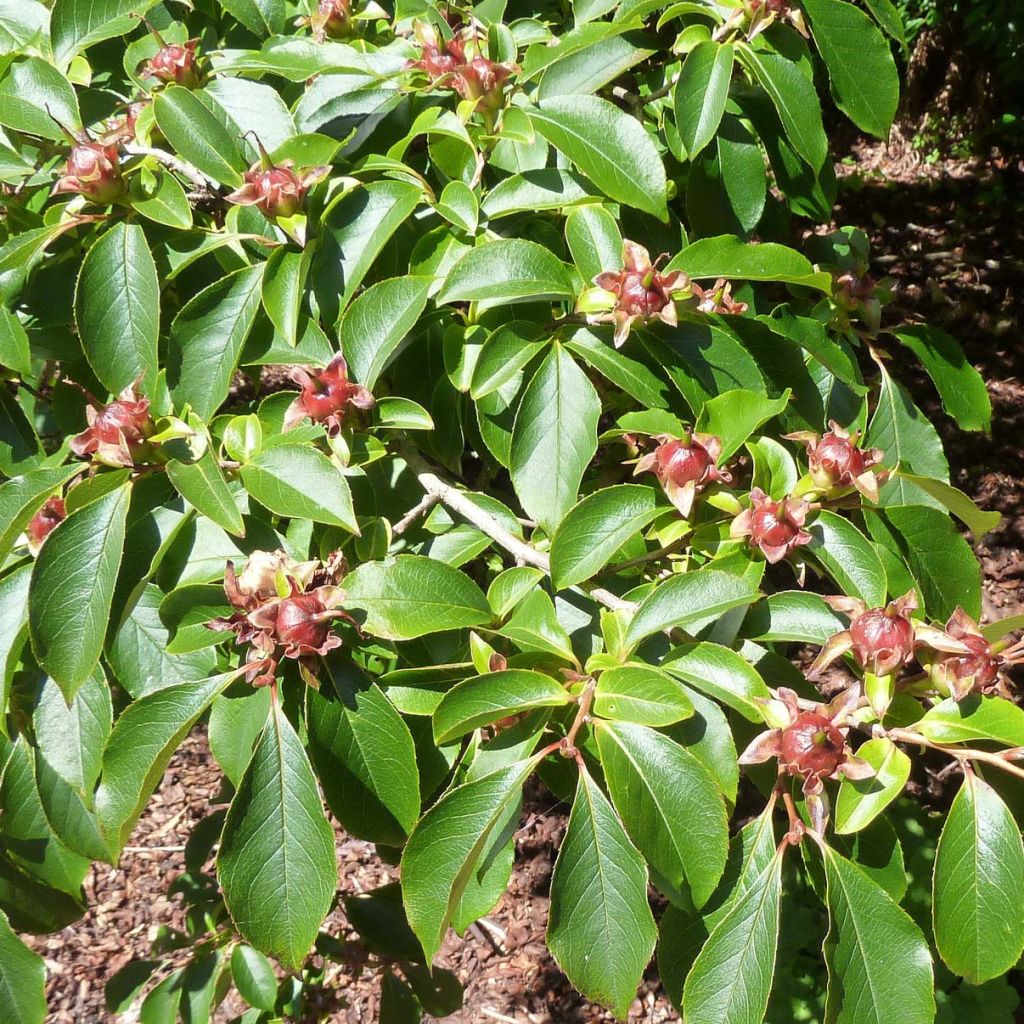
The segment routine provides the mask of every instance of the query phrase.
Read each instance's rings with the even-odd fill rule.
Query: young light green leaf
[[[638,120],[601,97],[570,95],[545,98],[536,106],[525,108],[537,131],[569,159],[609,197],[648,213],[662,220],[667,220],[667,187],[664,166],[656,147]]]
[[[674,105],[678,132],[690,160],[694,159],[714,137],[725,110],[734,63],[734,48],[729,44],[722,44],[712,40],[705,40],[692,49],[687,56],[674,91]]]
[[[601,760],[611,798],[631,838],[653,868],[655,884],[680,899],[690,898],[700,908],[715,889],[725,867],[729,843],[727,816],[722,794],[714,778],[698,758],[665,734],[640,725],[617,722],[600,724],[596,731]]]
[[[624,1020],[654,949],[657,932],[647,899],[647,870],[643,859],[631,843],[614,809],[586,770],[581,768],[573,807],[552,876],[547,942],[553,957],[577,989]]]
[[[830,292],[832,287],[831,274],[815,270],[807,258],[795,250],[777,243],[754,244],[745,242],[733,235],[727,234],[698,240],[685,247],[670,263],[666,269],[682,270],[693,278],[713,278],[724,277],[757,281],[782,281]]]
[[[590,204],[572,208],[566,217],[565,230],[566,240],[576,266],[586,283],[592,283],[594,278],[604,271],[620,271],[622,264],[622,238],[616,219],[602,206]]]
[[[618,721],[650,726],[667,726],[693,715],[693,706],[677,682],[659,669],[641,663],[627,664],[607,669],[600,673],[594,695],[594,713],[598,716]]]
[[[706,1024],[761,1024],[770,995],[778,940],[781,892],[782,854],[777,852],[767,867],[732,904],[729,910],[718,922],[696,959],[684,986],[683,1005],[686,1018]]]
[[[910,775],[911,759],[890,740],[884,737],[869,740],[856,750],[857,756],[866,761],[876,770],[873,777],[857,781],[844,777],[836,800],[835,821],[836,831],[841,834],[855,833],[869,825],[903,790]]]
[[[102,649],[122,553],[131,486],[124,485],[70,514],[49,536],[34,565],[29,595],[29,621],[33,647],[41,666],[58,684],[68,701],[96,667]]]
[[[284,713],[276,702],[245,774],[227,813],[216,867],[228,911],[238,931],[253,945],[279,960],[286,969],[300,969],[333,902],[338,879],[333,832],[324,814],[315,778],[302,744]]]
[[[991,786],[969,770],[951,807],[936,849],[932,906],[936,945],[947,966],[974,986],[1002,975],[1017,963],[1024,948],[1024,849],[1019,828],[1010,810]]]
[[[791,393],[788,388],[774,400],[747,390],[732,390],[726,391],[709,400],[702,409],[697,424],[699,430],[719,437],[722,442],[721,462],[733,455],[755,431],[770,419],[783,413],[789,403]]]
[[[189,463],[172,460],[167,463],[166,470],[169,479],[181,496],[199,512],[235,536],[244,537],[245,531],[242,517],[212,448],[208,450],[198,461]]]
[[[761,701],[770,699],[771,695],[766,684],[756,669],[740,653],[715,643],[702,642],[677,648],[659,666],[666,672],[683,680],[737,711],[750,721],[760,724],[763,720]]]
[[[115,394],[140,377],[145,393],[151,393],[157,382],[160,292],[155,264],[142,229],[137,225],[122,223],[113,226],[90,248],[81,266],[75,291],[75,317],[84,352],[94,372],[108,390]]]
[[[147,191],[141,186],[139,177],[135,177],[130,181],[129,189],[134,210],[153,222],[182,231],[187,231],[192,227],[193,218],[191,205],[183,187],[174,175],[169,172],[164,172],[159,175],[155,188],[151,191]]]
[[[1011,747],[1024,746],[1024,709],[1001,697],[986,697],[971,695],[959,702],[949,698],[931,708],[913,728],[929,740],[940,743],[968,743],[980,740],[990,740]]]
[[[941,503],[944,507],[963,522],[973,535],[976,542],[998,526],[1002,518],[1000,512],[981,510],[971,498],[962,491],[942,481],[898,470],[897,474],[921,489]]]
[[[476,231],[479,212],[479,204],[475,194],[463,181],[453,180],[446,185],[439,198],[437,209],[440,214],[451,223],[472,236]]]
[[[626,637],[626,645],[633,646],[654,633],[669,627],[676,627],[695,632],[728,611],[752,603],[758,594],[751,581],[716,569],[703,569],[685,573],[676,574],[660,585],[641,603],[629,626]]]
[[[559,621],[552,599],[544,589],[538,587],[520,603],[509,620],[496,631],[500,634],[512,640],[524,651],[545,651],[569,662],[575,662],[571,641],[565,629]]]
[[[574,294],[572,281],[564,264],[550,250],[535,242],[518,238],[507,238],[485,243],[467,251],[449,271],[436,301],[440,304],[466,301],[513,302],[568,298]]]
[[[562,520],[552,541],[551,554],[551,573],[553,586],[560,590],[582,582],[599,572],[629,538],[648,525],[666,507],[655,489],[638,484],[621,484],[594,492],[583,499],[568,512]]]
[[[931,1024],[935,1015],[932,963],[928,945],[919,928],[891,897],[856,864],[826,846],[822,849],[827,883],[827,903],[830,915],[830,930],[823,949],[829,974],[825,1018],[838,1024],[890,1024],[897,1019],[903,1024]]]
[[[345,475],[318,448],[305,445],[282,444],[261,450],[240,469],[241,479],[250,495],[271,511],[279,515],[299,518],[341,527],[356,535],[360,532],[353,508],[351,493]]]
[[[536,767],[539,758],[535,757],[517,762],[451,790],[426,812],[410,837],[402,856],[401,871],[403,896],[410,926],[422,945],[427,962],[431,961],[439,950],[453,912],[470,878],[493,839],[496,826],[506,821],[508,809],[520,799],[523,784]]]
[[[468,576],[446,564],[421,556],[403,555],[396,558],[361,564],[343,580],[347,610],[363,610],[367,614],[362,628],[372,635],[386,639],[405,640],[436,632],[489,624],[492,613],[484,594]]]
[[[551,534],[576,502],[583,475],[597,449],[597,425],[601,404],[593,386],[564,348],[556,343],[539,367],[526,389],[516,417],[512,435],[510,471],[513,485],[525,511]]]

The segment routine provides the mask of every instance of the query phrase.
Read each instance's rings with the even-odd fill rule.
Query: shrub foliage
[[[537,779],[572,807],[551,883],[548,948],[575,987],[624,1018],[655,949],[663,985],[688,1019],[703,1024],[760,1024],[768,1011],[775,962],[795,940],[779,923],[799,905],[828,972],[823,1019],[850,1024],[933,1021],[936,959],[974,986],[1006,973],[1024,949],[1024,856],[1018,824],[1024,715],[1004,691],[1016,620],[981,626],[980,570],[961,526],[978,539],[998,521],[951,485],[941,442],[894,368],[915,358],[931,376],[945,412],[967,430],[988,429],[986,388],[953,339],[928,324],[898,322],[859,231],[826,231],[836,190],[821,102],[832,102],[863,131],[885,137],[900,94],[891,43],[902,30],[889,0],[737,0],[730,2],[487,0],[474,5],[336,0],[0,0],[0,180],[4,181],[0,329],[0,678],[5,714],[0,746],[0,1020],[44,1020],[44,961],[14,934],[57,932],[86,912],[81,883],[94,861],[116,864],[177,746],[204,722],[227,800],[192,833],[175,889],[188,904],[187,931],[167,935],[107,985],[113,1013],[142,1000],[142,1020],[205,1021],[232,984],[251,1006],[243,1022],[316,1014],[314,996],[356,948],[323,923],[338,901],[381,980],[380,1020],[392,1024],[455,1011],[459,984],[432,964],[446,936],[491,912],[510,880],[524,789]],[[931,917],[901,908],[908,886],[892,803],[923,764],[961,769],[935,855]],[[338,892],[334,830],[325,812],[399,870],[401,881],[370,893]],[[794,983],[780,966],[775,993]]]

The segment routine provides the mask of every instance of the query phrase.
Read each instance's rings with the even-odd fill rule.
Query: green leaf
[[[468,301],[485,301],[489,303],[529,301],[570,297],[575,293],[572,280],[564,264],[548,249],[534,242],[519,238],[508,238],[484,243],[466,252],[450,270],[436,299],[439,304]]]
[[[557,168],[543,168],[538,170],[529,170],[509,177],[498,183],[486,196],[481,206],[481,211],[490,221],[516,213],[549,209],[563,209],[583,201],[591,200],[595,193],[593,186],[581,175]]]
[[[864,743],[855,751],[858,757],[868,762],[876,770],[873,777],[857,781],[843,777],[836,804],[835,820],[836,831],[841,834],[855,833],[869,825],[903,790],[909,777],[911,765],[910,758],[888,738],[874,738]]]
[[[757,429],[770,419],[784,412],[789,403],[791,393],[788,387],[777,399],[771,399],[746,390],[730,390],[716,396],[705,404],[698,419],[698,430],[720,437],[722,443],[722,451],[719,461],[723,462],[738,450]]]
[[[388,240],[407,219],[422,199],[420,187],[401,181],[378,181],[352,190],[330,206],[322,221],[320,244],[313,260],[312,279],[322,318],[326,323],[335,324]]]
[[[847,620],[831,609],[821,596],[797,591],[782,591],[759,601],[751,607],[741,628],[741,635],[756,640],[773,642],[791,641],[823,645],[835,634],[847,628]]]
[[[273,251],[266,263],[261,286],[261,297],[262,305],[277,331],[293,349],[298,344],[301,309],[305,293],[306,278],[309,270],[310,248],[300,252],[283,246]]]
[[[140,226],[121,223],[111,228],[91,247],[82,264],[75,291],[75,317],[83,349],[93,371],[110,392],[117,393],[137,379],[142,378],[144,392],[153,393],[159,368],[158,353],[160,291],[155,264]]]
[[[692,49],[687,56],[674,91],[674,104],[678,133],[690,160],[694,159],[714,137],[725,111],[733,69],[735,53],[732,45],[706,40]]]
[[[841,592],[862,599],[870,608],[885,605],[887,586],[885,569],[873,545],[850,521],[833,512],[823,509],[807,527],[812,539],[807,549],[839,587]]]
[[[670,392],[668,385],[651,371],[645,364],[625,356],[588,328],[580,328],[564,340],[568,349],[581,357],[593,368],[644,406],[653,409],[663,409],[669,404],[668,399]]]
[[[220,279],[193,297],[179,312],[172,323],[169,345],[168,380],[177,406],[189,405],[203,420],[209,420],[228,396],[231,380],[237,366],[243,347],[260,309],[260,292],[264,263],[251,267],[244,267]]]
[[[327,804],[346,830],[359,838],[384,845],[401,846],[420,817],[420,788],[414,743],[408,727],[380,688],[363,677],[349,661],[334,655],[326,661],[332,686],[324,686],[322,695],[310,689],[307,694],[307,720],[310,756],[321,780]]]
[[[388,279],[373,285],[355,299],[343,318],[340,333],[344,340],[344,350],[353,378],[372,389],[380,374],[397,353],[422,314],[432,282],[432,278],[411,276]]]
[[[771,698],[770,691],[759,673],[742,655],[726,647],[711,642],[702,642],[677,648],[659,666],[666,672],[683,680],[735,710],[752,722],[763,723],[762,702]]]
[[[638,120],[598,96],[553,96],[525,110],[538,132],[567,157],[608,197],[664,220],[668,220],[665,172],[658,150]]]
[[[196,682],[174,684],[146,695],[129,705],[117,720],[104,749],[101,782],[96,794],[96,807],[100,826],[113,853],[118,853],[127,840],[149,797],[160,781],[170,757],[209,705],[240,673],[236,670]]]
[[[361,564],[343,580],[347,610],[363,610],[367,615],[362,627],[372,635],[386,639],[405,640],[436,632],[489,624],[492,613],[484,594],[469,577],[448,565],[423,556],[403,555],[388,560]]]
[[[921,489],[941,503],[945,508],[962,521],[974,536],[975,541],[979,541],[989,532],[998,526],[1002,517],[998,511],[983,511],[962,491],[944,482],[927,477],[918,476],[899,470],[897,474]]]
[[[859,128],[884,140],[888,137],[899,102],[900,88],[899,74],[888,43],[868,15],[844,0],[808,0],[802,6],[808,16],[815,43],[828,69],[833,95],[837,104]]]
[[[983,377],[967,360],[962,348],[956,340],[940,328],[927,324],[905,326],[893,331],[894,336],[918,358],[932,379],[940,395],[944,411],[955,420],[961,429],[990,432],[992,411],[991,402]]]
[[[157,0],[55,0],[52,9],[50,31],[54,54],[60,62],[68,62],[73,54],[97,42],[133,31],[139,22],[132,15],[144,14],[156,4]]]
[[[439,746],[450,742],[477,728],[494,723],[508,716],[541,707],[556,707],[568,704],[571,700],[565,688],[550,676],[537,672],[520,669],[509,669],[478,676],[465,680],[446,692],[433,715],[433,729],[435,741]]]
[[[597,425],[601,404],[593,386],[564,348],[556,343],[539,367],[527,387],[517,413],[512,435],[510,469],[513,485],[525,511],[549,533],[553,533],[577,499],[581,479],[597,449]]]
[[[782,856],[778,851],[765,870],[747,886],[717,923],[695,961],[684,987],[683,1005],[686,1018],[702,1024],[761,1024],[767,1007],[774,971],[779,929]]]
[[[828,847],[822,848],[827,884],[827,901],[831,925],[824,949],[829,978],[824,1019],[840,1024],[889,1024],[897,1020],[902,1024],[931,1024],[935,1015],[931,958],[926,940],[915,923],[863,869]]]
[[[666,735],[644,726],[618,722],[599,724],[596,731],[599,751],[611,799],[629,835],[654,870],[654,881],[669,894],[702,906],[714,891],[725,867],[729,842],[725,803],[715,779],[698,758]]]
[[[529,594],[536,589],[536,585],[544,576],[541,570],[528,566],[516,566],[500,572],[490,584],[487,591],[487,598],[496,618],[503,619]]]
[[[31,373],[31,354],[27,332],[18,317],[8,309],[0,307],[0,364],[19,374],[25,375]]]
[[[553,957],[575,987],[588,998],[607,1007],[624,1020],[654,949],[657,932],[647,900],[647,870],[643,859],[631,843],[612,806],[585,769],[581,768],[575,800],[552,876],[547,942]]]
[[[239,470],[241,479],[250,495],[275,514],[338,526],[358,535],[359,530],[346,477],[324,454],[314,447],[305,445],[283,444],[263,449]]]
[[[444,187],[437,205],[438,212],[454,225],[470,235],[475,234],[479,212],[479,204],[475,194],[463,181],[453,180]]]
[[[301,742],[277,702],[272,703],[270,717],[253,753],[253,757],[228,810],[217,860],[217,871],[228,911],[238,931],[253,945],[279,960],[286,969],[300,969],[333,902],[338,879],[333,832],[324,814],[314,775]]]
[[[587,205],[572,208],[566,217],[565,230],[566,240],[576,266],[585,282],[591,283],[595,277],[604,271],[620,270],[622,265],[622,238],[616,219],[601,205]]]
[[[1024,746],[1024,709],[1002,698],[971,695],[960,702],[949,698],[931,708],[913,728],[933,742],[950,744],[990,740],[1012,747]]]
[[[274,1009],[278,990],[277,980],[271,964],[261,952],[241,942],[233,948],[230,962],[232,979],[239,993],[252,1007],[270,1012]]]
[[[470,392],[473,399],[480,399],[510,383],[533,358],[548,345],[547,339],[537,339],[538,330],[535,322],[514,320],[495,329],[488,337],[481,348],[472,372]]]
[[[757,595],[756,589],[747,579],[715,569],[703,569],[674,575],[657,587],[641,604],[629,625],[625,642],[627,646],[634,646],[646,637],[663,629],[675,627],[694,632],[718,618],[726,612],[753,602]]]
[[[486,850],[490,847],[497,826],[506,822],[509,809],[519,801],[523,784],[539,763],[539,756],[519,761],[449,791],[424,815],[410,837],[402,856],[401,873],[403,896],[410,926],[422,945],[427,962],[431,962],[440,948],[453,911]]]
[[[193,225],[192,209],[184,189],[175,176],[169,172],[162,172],[159,176],[154,190],[148,191],[143,188],[139,176],[132,177],[129,185],[133,209],[153,222],[182,231],[188,231]]]
[[[0,485],[0,564],[5,563],[18,538],[49,495],[58,490],[65,483],[81,471],[81,466],[73,464],[59,467],[34,469]]]
[[[797,64],[776,53],[751,48],[747,43],[741,43],[736,47],[740,60],[770,97],[794,149],[813,169],[820,168],[828,156],[828,141],[823,127],[821,109],[813,83],[803,73]]]
[[[0,911],[0,1018],[11,1024],[44,1024],[47,1011],[45,992],[46,969],[41,956],[23,944],[11,928],[5,915]]]
[[[272,35],[282,32],[285,28],[287,12],[285,0],[220,0],[221,6],[257,36]]]
[[[110,691],[98,669],[78,690],[69,705],[59,687],[52,679],[46,678],[41,685],[33,714],[33,723],[38,747],[53,770],[70,786],[89,799],[100,773],[103,749],[111,730],[113,712]]]
[[[208,723],[208,737],[211,753],[233,786],[237,789],[251,760],[255,744],[262,732],[270,711],[271,694],[268,687],[258,687],[239,697],[222,694],[215,698],[211,706]]]
[[[600,673],[594,695],[594,714],[613,720],[649,726],[667,726],[694,715],[693,706],[681,687],[667,674],[654,667],[639,663],[624,665],[606,669]]]
[[[199,512],[235,536],[243,537],[245,533],[242,517],[218,463],[215,453],[211,447],[197,462],[188,463],[171,460],[166,466],[168,478],[182,497]]]
[[[64,143],[63,134],[54,117],[72,131],[80,129],[82,125],[77,98],[73,87],[66,77],[50,63],[38,57],[28,57],[11,65],[0,82],[0,124],[8,128]]]
[[[177,153],[215,181],[234,187],[240,186],[243,180],[241,172],[249,167],[233,124],[227,114],[213,98],[180,86],[171,85],[157,93],[154,102],[154,111],[158,127]]]
[[[760,281],[781,281],[830,292],[832,285],[831,274],[816,270],[806,257],[789,247],[771,242],[755,244],[745,242],[734,235],[727,234],[698,240],[685,247],[671,262],[666,269],[681,270],[694,278],[713,278],[724,277]]]
[[[551,544],[551,571],[552,585],[559,590],[581,583],[599,572],[623,545],[666,508],[656,489],[636,484],[621,484],[594,492],[583,499],[568,512],[560,523]]]
[[[950,969],[975,986],[1002,975],[1016,964],[1024,948],[1024,847],[1016,820],[995,790],[969,770],[951,807],[935,852],[933,907],[935,941],[941,956]]]
[[[565,629],[559,621],[552,601],[545,590],[538,587],[519,605],[510,619],[496,632],[512,640],[522,649],[528,651],[544,651],[570,662],[575,661],[570,639]]]
[[[70,514],[48,537],[33,568],[29,599],[29,619],[33,648],[41,666],[59,685],[68,701],[96,667],[102,649],[125,537],[125,530],[131,487],[124,485]]]

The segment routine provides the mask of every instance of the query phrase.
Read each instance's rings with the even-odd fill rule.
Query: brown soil
[[[956,163],[924,168],[904,140],[888,151],[878,145],[855,145],[856,163],[841,168],[847,180],[836,221],[861,225],[871,233],[878,260],[874,271],[898,278],[897,314],[937,322],[959,338],[988,383],[994,409],[993,436],[963,435],[942,413],[928,379],[911,370],[913,389],[947,442],[954,481],[983,506],[1003,512],[1004,522],[977,547],[985,573],[985,612],[990,619],[1024,611],[1022,546],[1024,542],[1024,453],[1020,442],[1024,420],[1024,380],[1020,339],[1021,292],[1024,287],[1024,244],[1020,237],[1023,168],[998,163]],[[109,1019],[103,1008],[104,980],[131,959],[147,957],[154,928],[183,926],[182,900],[166,896],[167,887],[184,869],[184,841],[218,797],[221,778],[199,729],[174,757],[163,783],[132,838],[121,868],[96,867],[85,885],[91,909],[80,922],[58,934],[29,940],[47,960],[52,1024],[95,1024]],[[594,1024],[614,1019],[573,992],[550,958],[543,941],[550,873],[565,824],[564,808],[538,787],[529,793],[517,844],[516,867],[511,887],[495,912],[460,939],[450,935],[440,962],[457,973],[466,990],[465,1008],[445,1020],[458,1024]],[[395,878],[396,871],[375,858],[372,847],[339,834],[338,852],[342,892],[366,891]],[[341,999],[330,1020],[366,1024],[376,1020],[377,981],[372,971],[357,975],[344,969],[335,980]],[[652,970],[628,1017],[631,1024],[654,1024],[677,1019]],[[330,932],[352,938],[340,910],[326,924]],[[215,1019],[227,1020],[241,1008],[229,999]]]

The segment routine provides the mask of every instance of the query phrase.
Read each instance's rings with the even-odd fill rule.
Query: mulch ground
[[[872,237],[878,274],[898,279],[896,314],[941,324],[964,344],[968,358],[987,380],[994,410],[992,437],[961,434],[942,412],[928,379],[908,368],[916,399],[926,408],[947,444],[954,482],[985,507],[1003,512],[1003,523],[977,547],[985,575],[985,614],[990,619],[1024,611],[1024,441],[1024,354],[1020,339],[1024,260],[1021,236],[1024,166],[1001,160],[923,166],[908,146],[855,145],[856,162],[840,168],[846,182],[836,222],[862,226]],[[184,871],[184,840],[219,797],[220,777],[200,728],[183,745],[131,840],[121,868],[96,866],[85,886],[91,909],[81,921],[60,933],[30,940],[47,961],[52,1024],[93,1024],[110,1019],[103,1008],[104,980],[130,960],[147,956],[156,929],[182,927],[182,901],[165,895],[171,882]],[[456,973],[466,988],[464,1009],[445,1019],[453,1024],[596,1024],[614,1019],[573,992],[552,961],[543,942],[552,862],[565,827],[565,809],[539,786],[528,791],[511,887],[495,912],[460,939],[450,935],[439,962]],[[396,870],[378,861],[369,845],[339,834],[338,853],[342,892],[367,891],[395,878]],[[373,974],[341,971],[334,981],[343,1001],[331,1012],[331,1021],[360,1024],[376,1021],[377,983]],[[676,1019],[652,969],[630,1013],[630,1024],[655,1024]],[[339,910],[328,920],[328,929],[341,936],[352,936]],[[216,1015],[225,1022],[241,1008],[229,1000]]]

